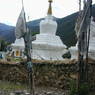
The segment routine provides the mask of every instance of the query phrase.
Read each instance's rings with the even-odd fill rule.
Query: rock
[[[63,91],[62,95],[66,95]]]
[[[17,91],[13,92],[16,94],[13,95],[23,95],[25,94],[21,91]]]
[[[16,94],[12,92],[11,94],[10,92],[10,95],[14,95]]]
[[[26,93],[23,95],[32,95],[30,93]]]
[[[36,91],[35,94],[35,95],[39,95]]]
[[[2,95],[2,91],[0,91],[0,95]]]
[[[46,95],[52,95],[52,92],[47,92]]]

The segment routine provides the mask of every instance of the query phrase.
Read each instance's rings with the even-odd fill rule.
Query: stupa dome
[[[53,20],[53,16],[49,15],[47,16],[46,17],[46,18],[40,22],[40,33],[43,34],[41,33],[45,34],[49,34],[52,35],[50,34],[54,35],[55,35],[55,34],[57,30],[57,22]]]

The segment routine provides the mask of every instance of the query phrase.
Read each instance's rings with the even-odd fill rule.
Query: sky
[[[15,26],[19,15],[21,11],[22,5],[22,0],[0,0],[0,23],[4,23],[6,24]],[[27,21],[31,21],[37,19],[45,17],[47,15],[48,5],[48,0],[23,0],[24,4],[24,7],[26,15],[26,19]],[[58,17],[56,18],[61,18],[71,14],[78,11],[79,9],[79,0],[53,0],[52,7],[53,12],[53,16]],[[93,3],[95,3],[95,0],[93,0]]]

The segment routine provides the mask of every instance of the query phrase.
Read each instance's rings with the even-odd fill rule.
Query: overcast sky
[[[22,0],[0,0],[0,22],[3,23],[9,24],[12,25],[16,25],[16,22],[21,10],[22,6]],[[24,4],[26,16],[27,21],[30,20],[33,20],[41,18],[46,16],[48,7],[48,0],[23,0],[24,2]],[[56,17],[61,18],[65,16],[69,15],[77,11],[78,11],[79,4],[78,3],[79,0],[53,0],[53,5],[52,3],[53,11],[53,15]],[[93,0],[93,3],[95,3],[95,0]],[[29,15],[29,19],[28,18]]]

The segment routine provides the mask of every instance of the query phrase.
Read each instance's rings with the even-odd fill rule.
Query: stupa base
[[[63,47],[54,46],[45,44],[32,44],[33,49],[32,50],[32,59],[46,60],[64,60],[64,58],[62,56],[63,54],[67,52],[67,51],[68,50]]]

